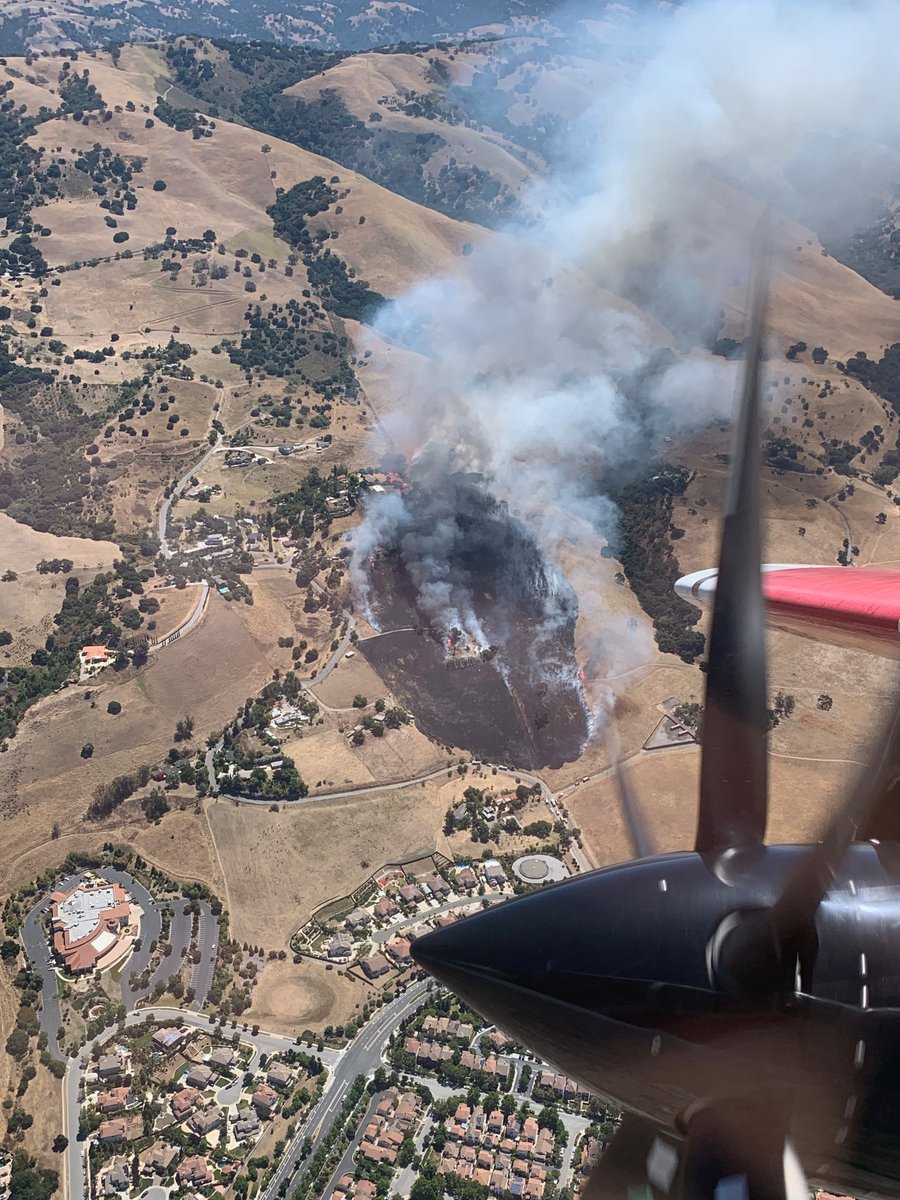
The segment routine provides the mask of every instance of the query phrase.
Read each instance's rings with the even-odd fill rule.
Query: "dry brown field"
[[[253,1004],[243,1015],[244,1020],[258,1023],[264,1028],[295,1037],[307,1029],[320,1033],[327,1024],[343,1024],[357,1012],[371,993],[371,987],[337,969],[327,970],[325,965],[306,959],[298,966],[289,960],[267,962],[253,991]]]
[[[325,707],[340,709],[351,709],[354,697],[359,694],[365,697],[370,705],[377,699],[389,696],[384,682],[358,651],[351,660],[344,655],[333,671],[320,683],[313,681],[312,689]],[[353,710],[347,716],[353,716]]]
[[[197,738],[220,726],[270,677],[269,644],[252,636],[235,606],[212,596],[207,616],[190,635],[152,656],[148,667],[123,679],[110,670],[96,679],[89,690],[97,707],[84,698],[86,688],[72,687],[39,703],[26,717],[7,754],[0,757],[5,845],[9,848],[0,865],[0,889],[14,888],[73,848],[102,843],[117,825],[117,817],[86,827],[82,819],[96,784],[146,763],[161,763],[171,745],[175,722],[188,712],[195,717]],[[114,717],[105,711],[111,698],[122,704],[122,712]],[[89,741],[94,745],[93,757],[81,759],[80,748]],[[62,827],[58,844],[49,840],[54,821]],[[205,876],[214,873],[208,854],[201,865]],[[130,827],[130,838],[141,832],[140,822]],[[159,828],[165,841],[170,831],[165,822]],[[182,851],[180,846],[172,865],[177,871]],[[151,843],[157,835],[148,828],[146,836]]]
[[[374,738],[367,733],[364,745],[355,748],[348,743],[348,733],[354,722],[351,716],[343,733],[334,726],[335,717],[329,719],[332,726],[315,726],[307,732],[283,742],[284,753],[291,757],[312,792],[343,786],[402,781],[439,769],[446,761],[446,755],[412,725],[387,732],[383,738]]]
[[[156,620],[156,629],[150,633],[154,640],[161,639],[184,623],[196,606],[200,593],[201,584],[188,584],[185,588],[163,587],[159,588],[145,587],[145,594],[157,600],[160,605],[159,611],[145,619],[145,630],[148,620]]]
[[[379,127],[415,134],[432,134],[438,131],[447,144],[429,162],[427,170],[436,172],[451,156],[460,164],[472,165],[489,172],[515,191],[526,183],[529,173],[522,161],[521,149],[514,152],[504,138],[492,131],[483,132],[461,124],[453,125],[399,112],[378,103],[382,98],[401,99],[406,92],[438,93],[427,77],[429,70],[428,58],[437,57],[450,66],[447,53],[430,51],[426,54],[360,54],[349,57],[321,74],[296,84],[286,90],[286,94],[313,101],[326,89],[333,89],[340,95],[351,112],[368,124],[371,112],[380,113]]]
[[[447,804],[440,780],[430,785],[345,799],[327,800],[282,807],[277,813],[265,807],[222,800],[207,805],[207,817],[228,887],[228,902],[234,938],[271,949],[286,948],[291,935],[319,904],[348,893],[381,864],[445,846],[441,830]]]
[[[700,752],[696,746],[644,753],[627,767],[628,777],[655,846],[659,852],[691,849],[696,829]],[[790,761],[774,758],[770,760],[770,815],[767,840],[774,842],[806,841],[816,837],[855,770],[852,765],[806,761]],[[565,801],[574,822],[581,829],[586,852],[598,867],[628,860],[633,854],[622,816],[614,779],[610,775],[580,787]]]
[[[54,629],[52,617],[61,609],[65,596],[65,575],[40,575],[35,566],[40,559],[70,558],[74,565],[73,573],[83,584],[91,581],[100,570],[109,568],[114,560],[122,556],[116,543],[72,537],[60,537],[36,531],[0,513],[0,543],[3,547],[3,570],[12,569],[19,575],[15,581],[0,582],[0,628],[14,634],[12,645],[0,649],[0,661],[4,666],[29,665],[31,652],[42,645]]]

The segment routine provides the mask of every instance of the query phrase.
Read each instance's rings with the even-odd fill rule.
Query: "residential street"
[[[380,1065],[382,1050],[389,1036],[409,1014],[421,1004],[428,990],[428,981],[416,981],[405,992],[383,1008],[357,1036],[353,1043],[343,1052],[326,1090],[286,1149],[279,1165],[269,1185],[260,1196],[260,1200],[275,1200],[282,1182],[290,1178],[300,1162],[300,1153],[306,1136],[312,1137],[312,1154],[320,1145],[356,1076],[370,1074]]]

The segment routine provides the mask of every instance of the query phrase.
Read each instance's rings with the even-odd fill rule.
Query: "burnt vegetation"
[[[673,586],[682,573],[674,550],[672,516],[674,498],[683,494],[690,480],[690,474],[686,469],[668,464],[656,464],[641,479],[618,489],[612,497],[619,507],[619,527],[604,554],[618,559],[629,582],[642,607],[652,619],[657,643],[663,652],[675,654],[686,662],[694,662],[704,651],[704,635],[694,628],[700,619],[699,611],[676,595]]]

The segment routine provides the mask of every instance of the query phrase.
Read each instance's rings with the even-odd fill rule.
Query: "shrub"
[[[118,715],[122,710],[122,706],[118,701],[112,700],[107,704],[107,712],[112,715]]]
[[[152,186],[152,190],[156,192],[161,192],[167,189],[167,182],[161,179],[156,179]]]

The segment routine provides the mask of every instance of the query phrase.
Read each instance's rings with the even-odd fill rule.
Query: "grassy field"
[[[264,1028],[295,1037],[307,1028],[319,1033],[328,1024],[343,1024],[359,1010],[372,991],[366,984],[346,975],[340,969],[327,970],[325,965],[305,960],[298,966],[288,960],[267,962],[253,992],[253,1003],[243,1016],[244,1020],[257,1022]]]
[[[389,731],[380,739],[367,734],[364,744],[359,747],[349,746],[346,733],[356,722],[356,711],[348,717],[343,734],[334,724],[336,717],[330,717],[325,726],[316,726],[302,736],[285,741],[283,745],[284,751],[293,758],[298,769],[313,791],[319,788],[405,780],[438,769],[446,762],[446,755],[412,725]]]
[[[430,785],[357,798],[303,804],[274,813],[260,806],[242,805],[223,800],[208,805],[207,817],[226,880],[233,937],[271,949],[285,948],[291,935],[317,906],[358,886],[375,867],[422,850],[430,851],[445,844],[441,831],[447,803],[440,780]]]
[[[17,886],[45,864],[48,852],[55,859],[57,847],[49,845],[51,826],[57,821],[62,828],[59,858],[74,845],[94,844],[108,838],[117,818],[84,829],[82,818],[96,784],[143,764],[161,763],[171,746],[175,722],[189,712],[195,717],[197,738],[216,728],[268,679],[271,670],[266,656],[268,645],[252,636],[236,607],[214,597],[205,618],[191,635],[153,656],[147,669],[124,679],[112,672],[101,675],[90,690],[94,701],[84,699],[84,689],[69,689],[42,702],[32,710],[0,764],[6,852],[0,865],[0,889]],[[114,717],[105,711],[112,698],[122,704],[122,712]],[[79,751],[89,741],[94,747],[93,757],[83,760]],[[180,846],[172,864],[186,870]],[[165,820],[159,828],[168,836]],[[212,870],[208,858],[203,872]]]
[[[43,559],[68,558],[74,563],[74,573],[82,584],[88,582],[101,570],[109,568],[114,560],[121,556],[119,549],[113,542],[70,537],[60,537],[36,531],[0,513],[0,543],[3,547],[3,572],[9,569],[17,573],[18,579],[0,583],[0,630],[9,630],[14,640],[10,646],[0,649],[0,662],[3,666],[28,665],[33,650],[44,645],[46,638],[53,630],[52,618],[61,608],[65,595],[65,576],[58,574],[38,574],[36,564]]]

